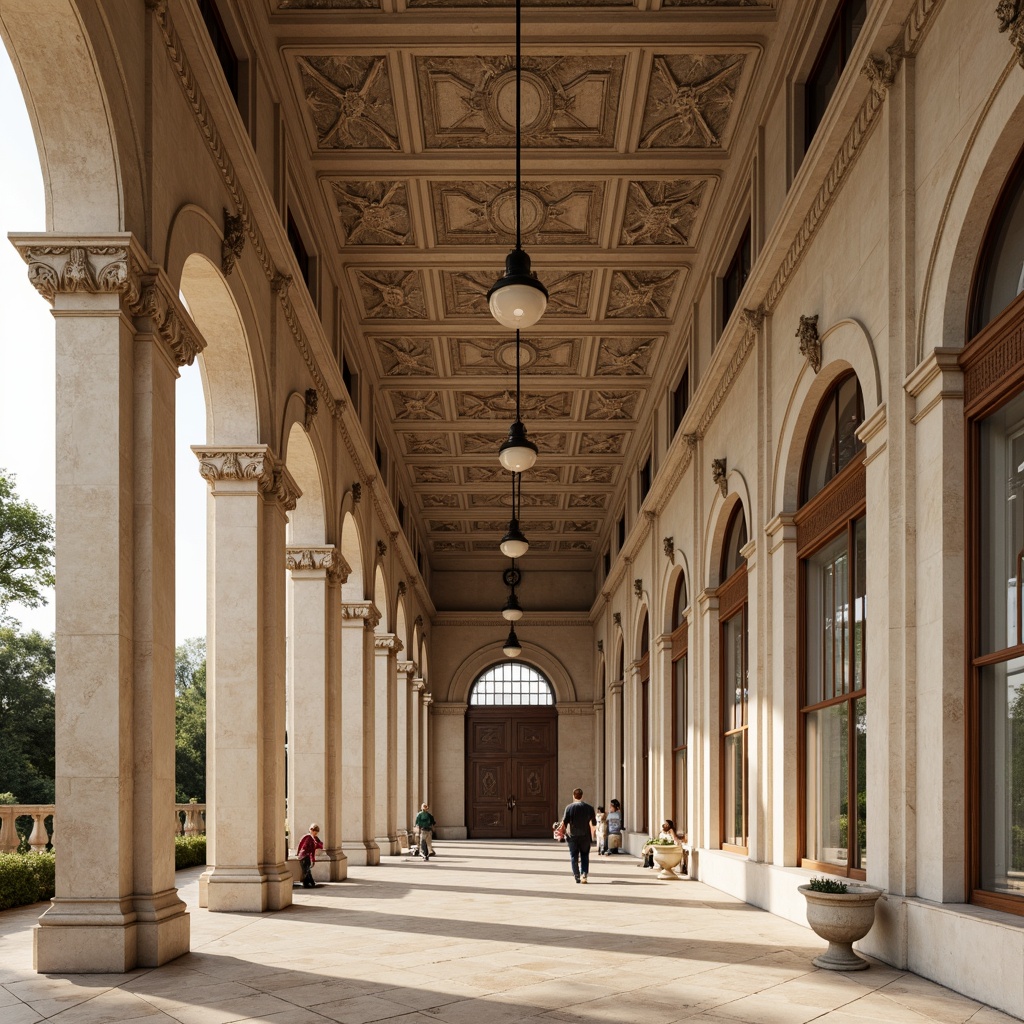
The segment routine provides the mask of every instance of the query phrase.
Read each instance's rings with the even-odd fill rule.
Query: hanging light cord
[[[520,331],[517,327],[516,332],[516,421],[521,423],[521,414],[520,397],[521,385],[520,362]]]
[[[521,249],[520,207],[521,203],[521,0],[516,0],[516,250]]]

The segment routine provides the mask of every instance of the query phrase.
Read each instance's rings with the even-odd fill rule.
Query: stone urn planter
[[[678,844],[673,843],[669,845],[650,844],[649,848],[652,852],[655,864],[661,869],[656,877],[660,879],[679,880],[680,876],[673,870],[678,868],[682,860],[683,850]]]
[[[810,884],[800,885],[799,890],[805,897],[808,923],[815,933],[829,943],[827,951],[814,959],[813,963],[820,968],[839,971],[863,970],[871,965],[852,950],[852,943],[865,937],[873,926],[876,902],[882,890],[855,884],[844,884],[845,892],[816,891]]]

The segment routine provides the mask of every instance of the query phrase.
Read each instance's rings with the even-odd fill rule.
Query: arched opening
[[[652,728],[651,717],[650,639],[649,616],[645,610],[640,632],[640,649],[637,675],[639,687],[638,713],[639,717],[639,744],[640,792],[639,796],[640,814],[639,828],[641,832],[649,832],[649,820],[651,813]]]
[[[866,485],[863,446],[855,432],[863,420],[863,400],[856,376],[851,373],[837,380],[818,408],[805,451],[800,491],[802,504],[797,514],[798,603],[803,643],[799,661],[798,806],[803,809],[797,838],[805,866],[865,879],[867,859],[866,786],[867,782],[866,577],[867,568]]]
[[[672,598],[671,627],[672,686],[671,701],[672,786],[670,799],[674,819],[680,832],[689,833],[689,798],[688,734],[690,699],[688,669],[688,620],[686,614],[689,604],[685,576],[681,571],[677,576]]]
[[[511,660],[492,664],[477,677],[470,689],[466,719],[467,822],[469,838],[542,838],[550,835],[551,823],[557,816],[557,715],[554,690],[545,675],[523,661]]]

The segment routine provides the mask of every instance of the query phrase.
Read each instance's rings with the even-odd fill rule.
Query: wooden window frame
[[[721,850],[749,856],[749,812],[747,786],[749,781],[748,770],[748,744],[749,724],[747,711],[748,701],[743,702],[743,725],[726,730],[726,655],[725,636],[726,626],[738,616],[742,616],[741,627],[744,635],[743,654],[744,661],[743,668],[745,675],[749,664],[749,638],[747,566],[745,560],[716,591],[719,601],[719,679],[721,708],[720,719],[719,778],[723,781],[720,787],[719,813],[722,836],[726,835],[725,738],[731,735],[742,736],[744,773],[741,788],[743,830],[746,846],[721,842]]]

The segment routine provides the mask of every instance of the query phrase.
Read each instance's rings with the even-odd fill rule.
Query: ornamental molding
[[[816,313],[812,316],[800,315],[798,328],[795,337],[799,339],[799,349],[816,375],[821,367],[821,344],[817,326],[819,317]]]
[[[996,15],[999,20],[999,33],[1008,32],[1008,38],[1014,49],[1017,63],[1024,68],[1024,0],[1000,0],[996,9]]]
[[[396,654],[404,650],[404,646],[401,640],[395,634],[384,634],[382,635],[375,635],[374,642],[375,650],[389,654],[393,653]]]
[[[200,463],[199,474],[211,484],[221,481],[255,481],[263,491],[273,485],[275,459],[268,446],[221,446],[217,447],[191,446]]]
[[[224,207],[224,228],[222,244],[222,260],[221,267],[225,277],[230,276],[243,251],[246,238],[244,218],[240,215],[233,215]]]
[[[464,717],[468,708],[468,703],[458,703],[436,702],[431,699],[429,695],[425,695],[423,699],[425,703],[432,704],[431,714],[439,716]]]
[[[334,565],[337,552],[333,546],[312,547],[290,546],[286,549],[286,569],[291,570],[330,570]]]
[[[737,349],[722,376],[712,398],[706,407],[697,426],[696,434],[699,440],[706,436],[709,427],[732,387],[749,354],[753,348],[756,332],[749,330],[743,332]]]
[[[574,703],[556,703],[556,712],[558,717],[569,716],[575,717],[584,716],[591,716],[595,713],[594,704]]]
[[[367,629],[372,630],[376,628],[381,618],[381,613],[372,602],[366,601],[362,602],[344,602],[341,606],[342,620],[353,622],[361,620]]]

